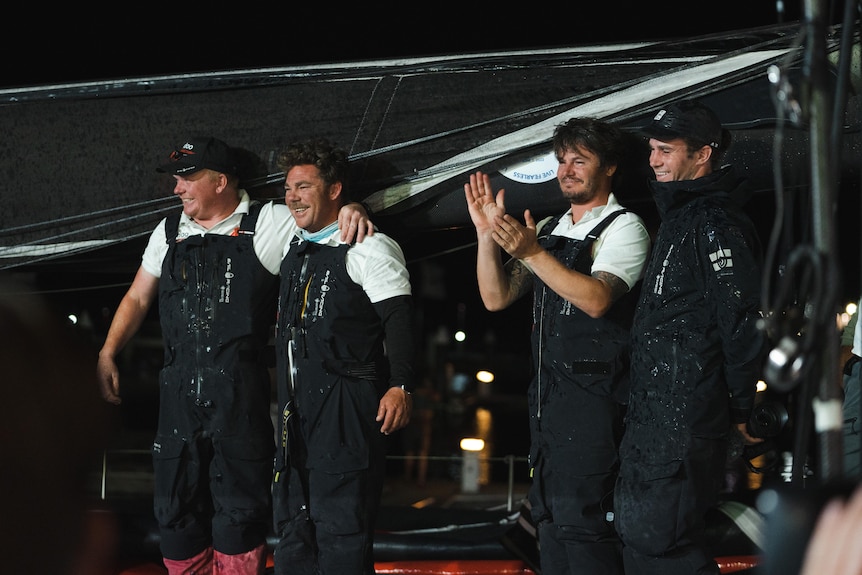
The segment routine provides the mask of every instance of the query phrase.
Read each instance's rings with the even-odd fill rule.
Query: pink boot
[[[168,575],[211,575],[213,572],[213,550],[211,547],[190,558],[182,560],[178,560],[162,559],[168,570]]]
[[[214,563],[213,575],[262,575],[265,573],[267,553],[266,546],[263,544],[245,553],[234,555],[225,554],[215,551],[213,565]]]

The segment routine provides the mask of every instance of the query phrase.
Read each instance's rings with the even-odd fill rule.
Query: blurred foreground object
[[[0,414],[4,473],[0,474],[0,491],[3,495],[4,523],[7,527],[0,546],[0,553],[4,557],[3,572],[19,574],[99,575],[106,573],[113,547],[109,514],[91,513],[86,486],[90,472],[96,469],[103,449],[104,411],[99,397],[93,369],[95,358],[51,310],[41,298],[28,291],[27,285],[0,274],[0,356],[4,397]]]

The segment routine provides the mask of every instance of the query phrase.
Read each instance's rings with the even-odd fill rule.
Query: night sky
[[[232,2],[224,9],[209,7],[203,10],[192,4],[158,4],[156,9],[123,3],[113,10],[61,6],[46,14],[40,5],[20,7],[22,12],[6,22],[10,32],[0,40],[4,63],[1,83],[6,86],[188,72],[442,54],[575,45],[692,36],[800,20],[805,12],[803,2],[764,0],[729,0],[694,8],[691,2],[648,2],[639,1],[500,4],[486,10],[461,3],[400,3],[394,8],[365,3],[321,9],[318,2],[301,9],[258,9]],[[824,3],[826,16],[834,20],[829,3]]]

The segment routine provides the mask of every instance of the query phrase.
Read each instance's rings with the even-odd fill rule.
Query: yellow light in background
[[[463,330],[459,330],[455,332],[454,337],[456,341],[461,342],[465,341],[466,339],[466,334]]]
[[[853,315],[858,311],[858,307],[856,302],[849,302],[845,307],[844,311],[839,316],[837,321],[839,330],[843,330],[849,323]]]
[[[476,434],[482,441],[486,440],[490,437],[492,429],[492,417],[489,409],[482,407],[478,407],[475,412],[476,424]]]
[[[488,384],[493,382],[495,378],[494,373],[486,370],[481,370],[476,373],[476,378],[479,382]]]
[[[460,442],[460,448],[464,451],[474,452],[478,452],[483,450],[485,444],[483,440],[478,438],[462,438]]]
[[[758,392],[762,392],[766,390],[767,389],[767,385],[765,381],[763,380],[758,380],[758,381],[756,385],[756,391]]]
[[[483,440],[479,438],[462,438],[460,442],[462,453],[461,488],[462,492],[467,493],[477,493],[482,482],[481,471],[480,453],[484,450],[485,444]]]

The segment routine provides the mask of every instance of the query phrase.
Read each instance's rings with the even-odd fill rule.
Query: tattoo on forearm
[[[520,260],[514,259],[507,262],[506,266],[508,269],[511,287],[515,294],[516,299],[521,297],[527,293],[532,289],[533,274]]]
[[[623,295],[628,292],[628,286],[623,280],[616,276],[607,272],[597,271],[592,273],[592,277],[602,280],[610,286],[611,290],[611,301],[615,302]]]

